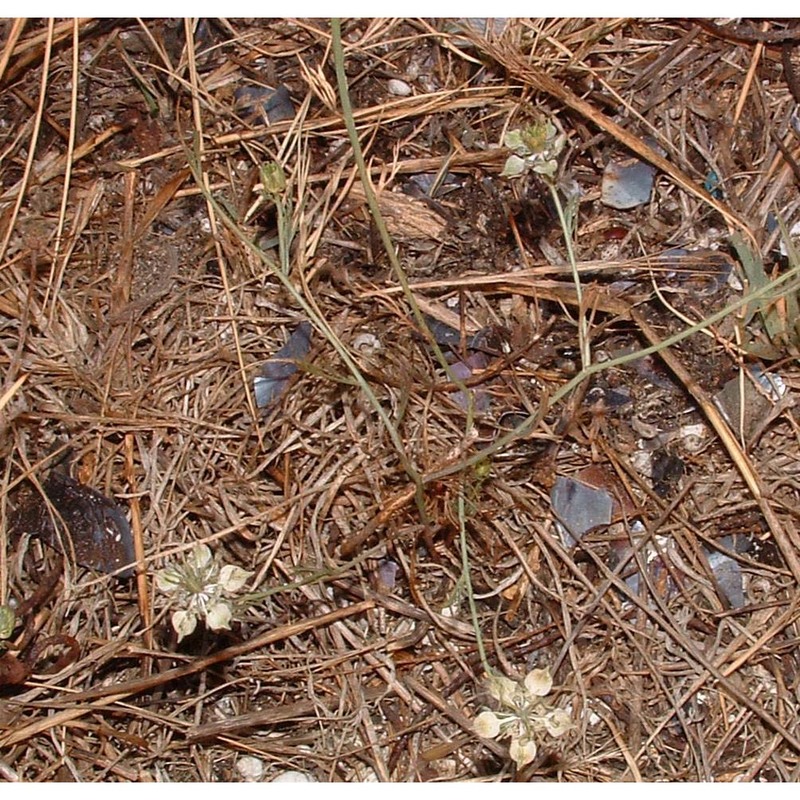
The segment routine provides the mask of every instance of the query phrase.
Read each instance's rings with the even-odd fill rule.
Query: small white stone
[[[244,782],[260,782],[263,778],[265,770],[263,761],[255,756],[245,755],[236,760],[236,769]]]
[[[358,335],[353,342],[353,348],[358,352],[368,355],[374,354],[382,349],[382,344],[378,337],[369,332],[365,332]]]
[[[390,94],[403,97],[411,95],[413,90],[411,86],[404,81],[397,79],[390,79],[388,82],[387,87]]]
[[[101,131],[106,125],[106,119],[104,115],[99,113],[89,115],[86,125],[95,132]]]
[[[454,603],[449,606],[443,607],[440,612],[442,617],[451,618],[456,618],[458,614],[459,610],[459,603]]]
[[[692,453],[700,452],[705,446],[705,442],[706,430],[704,424],[684,425],[679,430],[679,436],[683,446],[686,451]]]
[[[652,453],[646,450],[640,449],[631,455],[631,463],[635,470],[640,474],[650,477],[652,473]]]

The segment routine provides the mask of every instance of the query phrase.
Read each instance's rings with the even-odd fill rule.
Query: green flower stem
[[[287,276],[291,270],[290,258],[291,246],[291,241],[293,237],[292,222],[292,208],[291,201],[275,197],[278,220],[279,252],[282,272]]]
[[[422,486],[420,475],[408,458],[400,435],[352,356],[328,323],[315,309],[291,280],[289,275],[285,272],[259,247],[244,235],[235,219],[231,218],[222,206],[206,187],[202,177],[202,171],[199,155],[188,155],[187,159],[201,192],[218,217],[240,242],[244,246],[254,253],[281,283],[316,328],[332,345],[353,376],[355,382],[363,392],[385,426],[404,469],[421,492]],[[283,264],[286,255],[282,254],[281,259]]]
[[[564,237],[569,261],[575,287],[578,304],[578,330],[582,367],[584,371],[591,365],[591,358],[590,341],[588,331],[588,322],[586,318],[582,288],[574,246],[574,238],[576,214],[576,210],[572,208],[568,214],[562,204],[555,181],[545,178],[555,205]]]

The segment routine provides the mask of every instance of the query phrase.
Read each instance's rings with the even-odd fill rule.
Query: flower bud
[[[284,171],[282,167],[279,163],[273,161],[261,166],[260,171],[262,187],[265,192],[270,195],[278,195],[283,193],[286,188],[286,179]]]

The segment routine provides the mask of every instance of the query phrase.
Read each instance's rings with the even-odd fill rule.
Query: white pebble
[[[390,94],[403,97],[411,95],[412,91],[412,87],[407,83],[398,79],[390,79],[388,82],[388,90]]]
[[[353,348],[358,352],[368,355],[374,354],[382,349],[382,345],[379,339],[374,334],[367,332],[358,335],[353,342]]]
[[[236,762],[236,769],[244,782],[258,782],[262,780],[264,775],[265,769],[262,760],[254,756],[246,755],[240,757]]]

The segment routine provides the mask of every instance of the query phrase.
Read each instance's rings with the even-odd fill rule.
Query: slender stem
[[[588,332],[588,323],[586,319],[583,298],[582,286],[578,269],[574,245],[575,214],[574,210],[568,214],[563,207],[556,184],[549,180],[547,181],[557,211],[560,223],[564,236],[568,257],[575,287],[578,304],[578,324],[579,344],[581,356],[582,369],[587,369],[591,363],[590,342]]]

